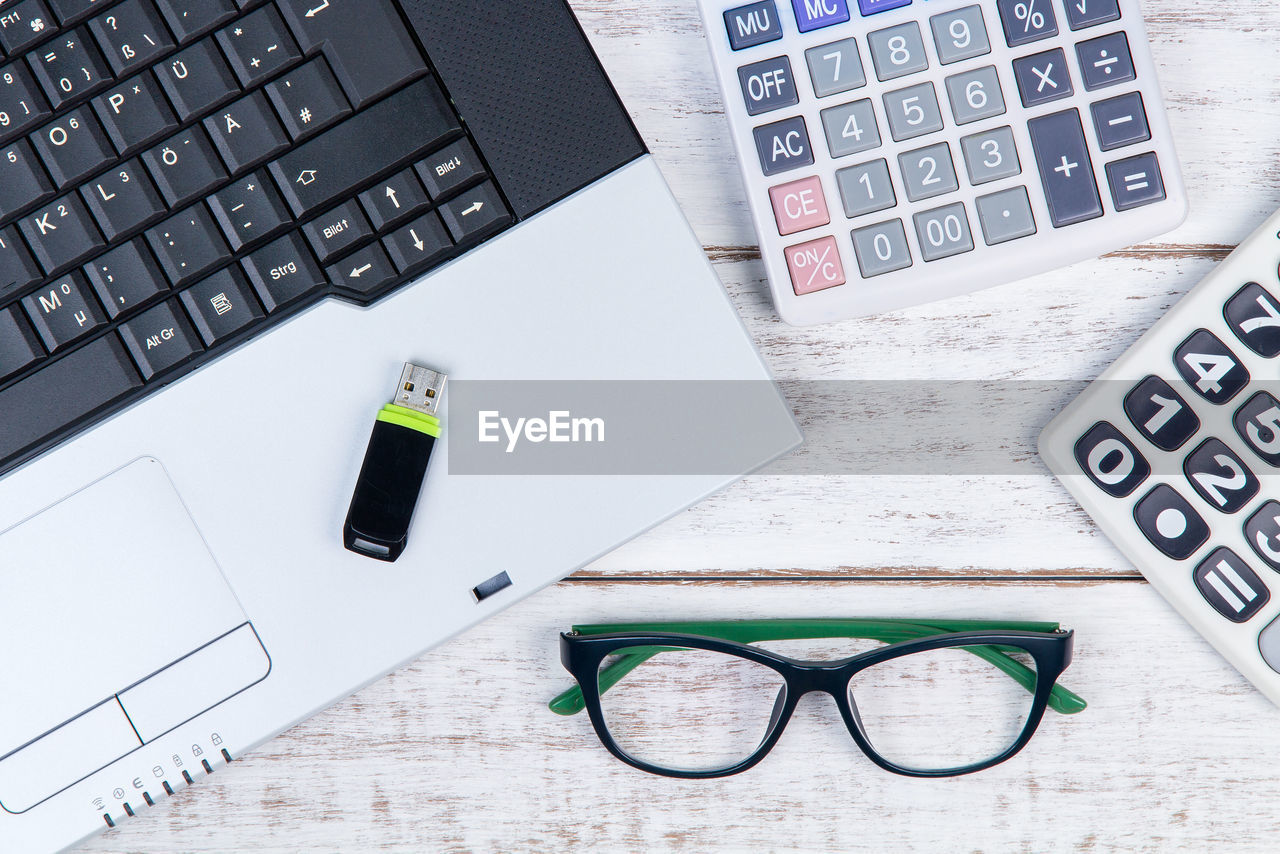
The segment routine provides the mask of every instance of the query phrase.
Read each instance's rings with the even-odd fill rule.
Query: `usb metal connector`
[[[394,403],[430,415],[434,415],[442,398],[447,375],[412,363],[405,363]]]
[[[378,560],[395,561],[406,548],[409,529],[435,441],[441,435],[442,423],[436,412],[441,402],[447,377],[444,373],[406,362],[393,401],[382,407],[378,413],[344,526],[343,539],[347,549]]]

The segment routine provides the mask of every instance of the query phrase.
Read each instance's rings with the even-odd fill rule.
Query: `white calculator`
[[[987,287],[1058,267],[1155,236],[1180,224],[1186,214],[1186,197],[1137,0],[730,0],[699,0],[776,307],[788,323],[807,324],[881,312]]]
[[[1095,521],[1150,582],[1207,639],[1272,701],[1280,705],[1280,274],[1280,212],[1244,242],[1049,424],[1040,437],[1041,456]]]

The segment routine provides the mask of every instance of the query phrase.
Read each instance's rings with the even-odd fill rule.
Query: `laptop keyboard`
[[[330,294],[365,304],[478,244],[514,220],[398,7],[390,0],[19,0],[0,7],[0,473],[170,382]]]

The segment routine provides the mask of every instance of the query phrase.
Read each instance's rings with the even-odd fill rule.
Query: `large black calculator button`
[[[1124,410],[1135,427],[1150,441],[1162,450],[1173,451],[1185,444],[1199,429],[1200,423],[1194,412],[1166,381],[1153,375],[1147,377],[1126,395],[1124,402]]]
[[[1272,358],[1280,354],[1280,307],[1275,298],[1257,283],[1250,282],[1229,299],[1224,307],[1224,317],[1234,333],[1246,346],[1264,358]]]
[[[1106,422],[1098,422],[1075,444],[1074,455],[1081,468],[1100,489],[1115,497],[1125,497],[1147,478],[1151,470],[1149,464],[1134,445],[1112,425]]]
[[[1236,395],[1249,381],[1249,372],[1222,342],[1208,330],[1198,329],[1175,350],[1174,363],[1181,377],[1205,399],[1214,404],[1223,404]]]
[[[1280,571],[1280,502],[1272,500],[1265,503],[1248,518],[1243,529],[1246,540],[1257,555],[1273,569]]]
[[[1134,518],[1145,537],[1165,555],[1176,560],[1183,560],[1189,557],[1209,538],[1209,528],[1202,518],[1188,502],[1171,487],[1161,483],[1145,495],[1134,508]]]
[[[1237,432],[1255,453],[1271,466],[1280,468],[1280,401],[1266,392],[1259,392],[1247,400],[1237,411],[1233,419],[1233,424]]]
[[[1269,601],[1270,595],[1265,585],[1243,560],[1227,548],[1219,547],[1198,565],[1194,573],[1195,584],[1207,602],[1220,614],[1229,620],[1239,623],[1247,621]]]
[[[1189,454],[1184,463],[1184,473],[1195,489],[1205,501],[1225,513],[1235,513],[1258,493],[1259,481],[1234,452],[1219,439],[1210,437]]]

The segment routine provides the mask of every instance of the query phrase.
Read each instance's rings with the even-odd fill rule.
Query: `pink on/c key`
[[[835,237],[829,236],[786,248],[784,253],[795,293],[801,295],[844,284],[846,280]]]
[[[828,224],[830,220],[823,190],[818,176],[811,177],[770,188],[769,193],[780,235],[786,235],[818,226]]]

